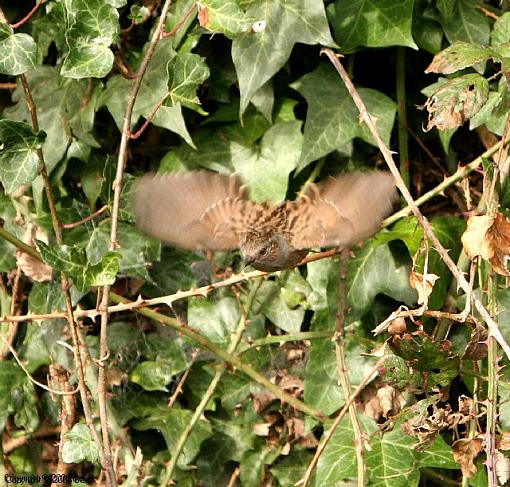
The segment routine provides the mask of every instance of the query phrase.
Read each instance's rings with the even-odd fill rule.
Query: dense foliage
[[[1,473],[13,475],[72,474],[105,485],[293,486],[312,471],[308,486],[360,485],[389,486],[503,484],[508,470],[509,386],[505,340],[510,340],[510,299],[506,261],[510,253],[508,159],[504,145],[495,145],[508,132],[509,3],[468,0],[380,0],[373,2],[342,0],[45,0],[40,5],[5,1],[0,24],[1,119],[0,124],[0,219],[0,305],[2,318],[0,350],[0,420],[3,450]],[[238,254],[187,252],[164,245],[142,234],[134,224],[128,197],[135,178],[148,171],[206,170],[240,174],[254,200],[276,202],[297,197],[303,184],[353,169],[387,169],[378,144],[323,48],[338,52],[380,134],[397,159],[401,175],[442,246],[470,281],[474,294],[462,289],[416,217],[407,209],[389,218],[376,236],[353,249],[270,275],[245,274]],[[503,335],[493,335],[496,324],[479,313],[475,300],[481,300]]]

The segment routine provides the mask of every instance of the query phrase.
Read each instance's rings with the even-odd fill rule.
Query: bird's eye
[[[261,256],[266,256],[268,253],[268,247],[265,247],[261,249],[259,253],[260,253]]]

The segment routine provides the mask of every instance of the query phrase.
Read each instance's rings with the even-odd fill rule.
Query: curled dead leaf
[[[471,334],[470,340],[467,345],[464,353],[462,357],[465,360],[480,360],[484,359],[487,355],[488,347],[487,343],[488,335],[488,331],[484,327],[480,325],[476,325]]]
[[[474,461],[482,449],[482,441],[479,439],[461,439],[456,441],[452,444],[453,456],[455,460],[461,467],[462,474],[469,478],[477,471],[477,468]]]
[[[467,227],[461,238],[462,245],[467,255],[472,259],[477,256],[481,256],[483,259],[488,260],[493,256],[493,252],[486,237],[487,232],[493,224],[494,218],[484,215],[481,216],[473,216],[468,219],[467,223]]]
[[[16,253],[17,259],[17,265],[19,265],[24,274],[36,282],[43,282],[50,281],[52,277],[52,268],[45,263],[38,260],[26,253],[18,250]],[[30,246],[35,247],[35,240],[40,240],[48,244],[48,238],[45,232],[38,226],[30,224],[23,238],[23,241]]]
[[[500,437],[496,439],[496,447],[500,450],[506,451],[510,450],[510,432],[503,432]]]
[[[510,224],[502,213],[497,213],[495,217],[483,216],[474,216],[469,219],[467,224],[467,228],[461,239],[464,248],[466,252],[471,259],[479,255],[484,259],[489,261],[496,272],[505,276],[510,276],[510,273],[507,268],[507,262],[510,256]]]
[[[388,333],[391,335],[402,334],[406,332],[407,330],[406,322],[404,317],[398,317],[391,321],[391,322],[388,327]]]
[[[418,304],[425,304],[433,290],[433,287],[439,276],[432,274],[427,274],[424,276],[423,274],[416,272],[411,272],[409,280],[410,280],[410,285],[417,291],[418,295]]]

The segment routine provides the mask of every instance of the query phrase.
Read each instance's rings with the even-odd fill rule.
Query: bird
[[[194,171],[181,171],[159,174],[149,173],[137,179],[131,192],[131,204],[137,226],[145,233],[181,249],[194,250],[227,251],[240,249],[245,264],[261,271],[271,272],[296,266],[311,249],[322,247],[349,247],[371,236],[378,231],[384,218],[391,212],[396,196],[395,182],[391,173],[375,170],[365,172],[355,171],[328,178],[320,182],[308,184],[301,197],[276,204],[269,202],[255,202],[249,198],[248,189],[237,175],[226,175],[204,170]]]

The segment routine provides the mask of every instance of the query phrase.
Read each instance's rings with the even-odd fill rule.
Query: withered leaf
[[[445,81],[438,88],[427,100],[424,106],[429,113],[429,118],[427,126],[427,130],[437,127],[440,130],[450,129],[458,127],[478,112],[487,100],[489,91],[489,85],[486,79],[477,74],[470,74]]]
[[[429,273],[424,276],[423,274],[416,272],[411,272],[409,280],[411,286],[417,291],[418,295],[418,304],[424,304],[428,299],[433,290],[434,285],[439,276]]]
[[[508,222],[504,215],[498,212],[494,217],[486,216],[473,216],[468,221],[467,228],[461,239],[464,248],[466,252],[471,259],[479,255],[484,259],[489,261],[496,272],[505,276],[510,276],[510,273],[507,268],[507,264],[510,254],[510,222]]]
[[[461,439],[456,441],[452,444],[453,456],[456,462],[460,464],[462,473],[465,476],[469,478],[477,471],[477,468],[474,461],[482,449],[482,441],[479,439]]]
[[[465,360],[480,360],[484,359],[487,355],[487,345],[488,331],[484,327],[480,325],[476,325],[471,334],[470,340],[467,345],[464,353],[462,357]]]

